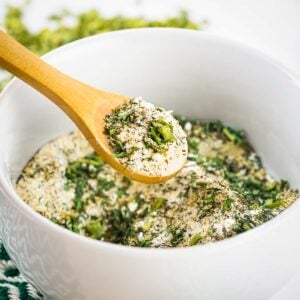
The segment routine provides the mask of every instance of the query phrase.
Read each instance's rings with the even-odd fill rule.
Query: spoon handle
[[[74,113],[74,109],[79,108],[81,100],[89,101],[84,96],[86,89],[89,89],[89,93],[91,93],[92,88],[79,81],[64,74],[47,63],[31,52],[3,31],[0,29],[0,66],[27,83],[54,102],[69,115]]]

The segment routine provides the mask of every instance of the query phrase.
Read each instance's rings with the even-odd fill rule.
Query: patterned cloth
[[[28,283],[26,281],[14,264],[10,259],[0,239],[0,300],[33,300],[42,299],[42,295],[40,295],[34,287]]]

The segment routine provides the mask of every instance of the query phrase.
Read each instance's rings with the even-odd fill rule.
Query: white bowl
[[[233,238],[207,245],[181,249],[146,249],[129,247],[96,241],[78,235],[56,225],[36,213],[15,194],[14,185],[22,168],[40,146],[57,136],[74,128],[71,121],[49,101],[16,78],[2,93],[0,101],[0,183],[3,196],[0,201],[0,230],[6,248],[23,274],[51,299],[164,300],[233,299],[267,299],[282,287],[298,271],[300,264],[300,202],[298,201],[278,217],[257,228]],[[142,95],[148,100],[186,116],[204,119],[220,119],[233,126],[244,129],[266,165],[275,177],[288,179],[293,187],[300,187],[300,90],[298,81],[287,71],[275,62],[256,51],[230,41],[195,31],[172,29],[140,29],[105,34],[81,40],[60,48],[45,56],[45,60],[67,73],[92,85],[132,96]]]

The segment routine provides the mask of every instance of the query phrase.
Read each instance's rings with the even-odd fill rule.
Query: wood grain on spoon
[[[176,173],[163,176],[149,176],[145,174],[138,173],[121,164],[119,160],[115,158],[108,143],[107,138],[104,133],[105,121],[105,116],[109,114],[118,106],[129,100],[129,97],[97,89],[75,79],[61,72],[45,62],[41,59],[5,33],[4,31],[0,30],[0,66],[24,81],[51,100],[65,112],[75,123],[99,155],[109,164],[118,171],[131,179],[146,183],[158,183],[163,182],[173,177]]]

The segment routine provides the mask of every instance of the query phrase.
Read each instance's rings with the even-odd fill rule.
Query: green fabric
[[[26,281],[14,264],[10,259],[0,239],[0,300],[13,300],[17,299],[24,300],[31,300],[42,299],[42,297],[33,286],[26,282]]]

